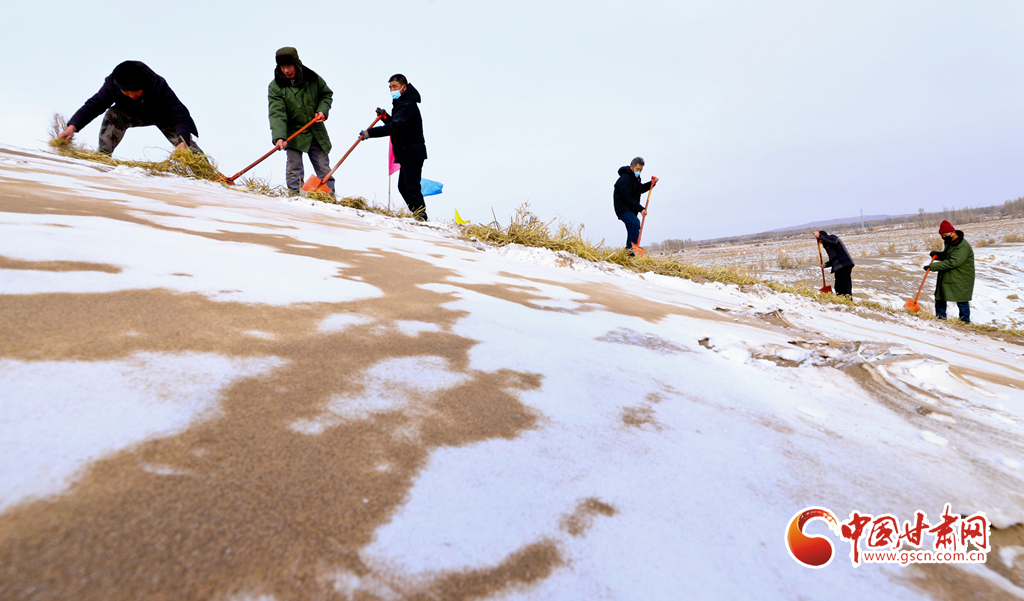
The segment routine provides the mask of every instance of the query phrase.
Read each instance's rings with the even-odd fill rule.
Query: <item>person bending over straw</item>
[[[106,78],[102,87],[73,115],[65,129],[56,137],[71,141],[75,133],[90,123],[102,112],[106,111],[100,127],[98,151],[111,155],[129,128],[155,125],[168,140],[178,149],[188,148],[194,152],[203,153],[191,136],[198,136],[197,128],[187,108],[177,97],[164,78],[157,74],[141,61],[124,61],[115,67],[114,71]]]

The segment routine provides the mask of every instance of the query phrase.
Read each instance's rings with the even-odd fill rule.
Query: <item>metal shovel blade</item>
[[[330,189],[321,179],[314,175],[309,178],[303,185],[301,189],[306,192],[311,192],[315,191],[330,194],[332,193]]]
[[[819,290],[820,293],[825,294],[831,293],[833,292],[831,286],[830,286],[825,285],[827,286],[825,286]]]
[[[633,245],[632,243],[632,250],[635,256],[640,257],[644,257],[646,253],[645,252],[640,246],[634,243]]]
[[[905,304],[904,308],[915,313],[920,312],[921,308],[916,299],[908,299]]]

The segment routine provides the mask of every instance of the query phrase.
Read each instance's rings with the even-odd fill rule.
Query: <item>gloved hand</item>
[[[359,133],[360,140],[364,140],[368,139],[368,135],[366,131],[362,129]]]
[[[375,108],[377,116],[381,116],[385,119],[389,118],[389,116],[386,111],[382,109],[379,107]]]
[[[937,259],[940,253],[937,251],[932,251],[928,254],[930,255],[932,259]]]
[[[926,271],[930,271],[931,267],[931,265],[926,265],[922,268]]]

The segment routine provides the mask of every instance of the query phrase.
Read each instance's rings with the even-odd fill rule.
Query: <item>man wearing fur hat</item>
[[[92,97],[73,115],[64,131],[57,136],[71,141],[75,132],[86,126],[101,113],[106,111],[100,129],[98,151],[111,155],[129,128],[156,125],[173,146],[179,149],[189,148],[195,152],[202,152],[191,137],[198,136],[197,128],[188,110],[171,89],[165,80],[140,61],[126,61],[119,64],[107,78],[99,91]]]
[[[319,75],[301,63],[296,48],[284,47],[277,51],[274,79],[269,85],[269,117],[273,140],[279,150],[286,149],[286,184],[292,195],[298,195],[304,180],[303,153],[307,153],[317,176],[322,179],[330,170],[329,153],[332,147],[325,125],[321,122],[327,119],[333,100],[333,92]],[[315,118],[321,119],[290,142],[286,142],[287,137]],[[335,188],[333,175],[326,183],[333,193]]]
[[[924,268],[937,272],[937,280],[935,294],[935,314],[940,319],[946,319],[947,302],[957,302],[960,320],[965,323],[970,323],[970,308],[969,303],[972,299],[975,277],[975,265],[973,249],[965,240],[963,232],[954,228],[948,221],[942,220],[938,231],[944,242],[943,252],[933,251],[930,254],[934,262]]]

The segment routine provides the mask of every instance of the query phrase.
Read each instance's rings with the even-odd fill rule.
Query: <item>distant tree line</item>
[[[1001,217],[1024,216],[1024,196],[1013,200],[1007,200],[1001,205],[971,208],[952,209],[944,207],[942,211],[927,212],[922,208],[914,215],[865,221],[862,226],[867,229],[881,226],[891,227],[904,224],[931,225],[938,226],[944,219],[957,226]],[[655,251],[678,252],[686,249],[749,243],[763,241],[772,241],[809,235],[821,227],[804,228],[694,241],[690,239],[669,239],[659,243],[650,244],[648,249]],[[862,227],[859,221],[825,226],[830,233],[854,232]]]

